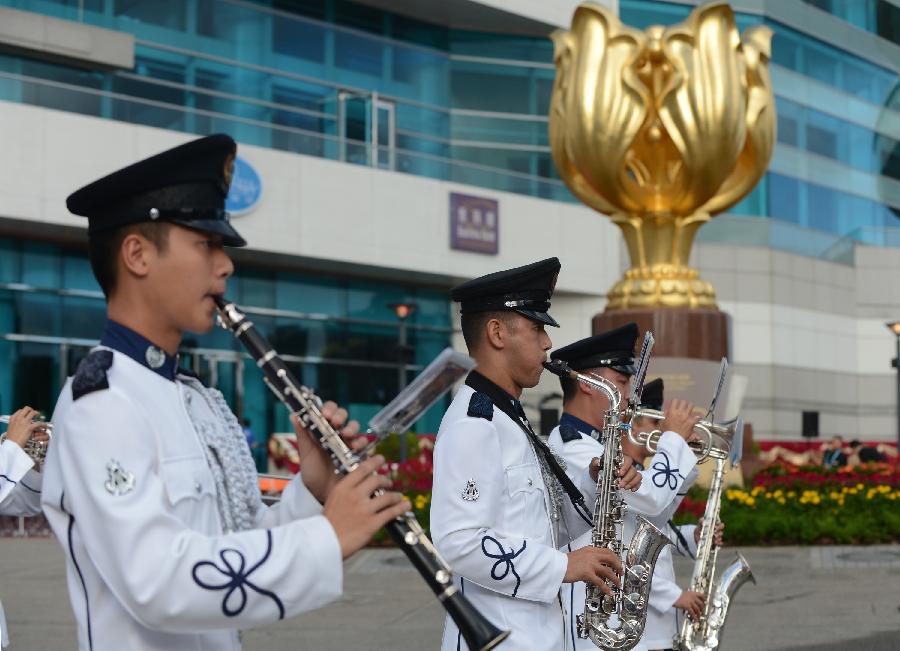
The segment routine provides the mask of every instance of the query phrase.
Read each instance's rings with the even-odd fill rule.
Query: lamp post
[[[395,314],[399,321],[398,338],[398,391],[402,391],[406,387],[407,381],[407,363],[408,359],[407,334],[407,318],[417,309],[417,303],[394,303],[387,305],[394,310]],[[408,456],[408,448],[407,444],[406,433],[403,432],[399,434],[399,447],[400,461],[402,462],[406,460]]]
[[[900,447],[900,321],[886,323],[889,330],[895,335],[896,343],[896,356],[892,361],[892,367],[897,368],[897,433],[898,447]]]

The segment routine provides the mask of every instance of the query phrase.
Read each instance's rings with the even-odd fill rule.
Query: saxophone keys
[[[644,606],[644,600],[640,593],[634,592],[623,597],[623,606],[626,611],[636,614],[641,612]]]
[[[638,564],[628,568],[626,572],[633,580],[642,584],[646,582],[648,578],[648,572],[646,566],[642,564]]]

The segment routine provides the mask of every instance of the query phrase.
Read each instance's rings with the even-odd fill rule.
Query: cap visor
[[[559,328],[558,322],[546,312],[539,312],[531,310],[521,309],[516,310],[516,312],[534,321]]]
[[[623,366],[612,366],[611,368],[616,371],[623,374],[631,376],[635,374],[637,369],[634,365],[625,365]]]
[[[223,236],[223,245],[231,247],[242,247],[246,246],[247,242],[227,221],[215,219],[210,219],[206,220],[168,220],[174,223],[195,230],[207,233],[219,235]]]

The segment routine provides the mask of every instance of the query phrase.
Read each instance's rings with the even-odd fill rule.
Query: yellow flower
[[[749,506],[753,506],[755,503],[755,499],[752,497],[748,497],[745,503]]]
[[[778,497],[777,499],[778,503],[783,505],[786,501],[784,497]]]

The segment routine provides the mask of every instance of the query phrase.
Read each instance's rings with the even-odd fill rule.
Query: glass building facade
[[[363,425],[397,393],[401,375],[408,380],[451,342],[450,313],[445,290],[257,268],[241,264],[228,286],[228,296],[242,306],[291,367],[298,379],[321,395],[345,405]],[[0,413],[8,413],[26,403],[50,415],[61,386],[97,341],[105,321],[105,303],[82,247],[75,248],[22,240],[0,239]],[[248,419],[256,436],[291,429],[287,413],[266,389],[258,369],[245,355],[230,332],[217,328],[202,336],[186,335],[182,345],[181,365],[198,373],[205,382],[220,389],[240,417]],[[417,309],[407,318],[406,347],[399,347],[398,322],[391,304],[414,303]],[[436,432],[445,404],[438,404],[417,423],[417,432]]]
[[[227,132],[243,143],[553,200],[575,202],[556,173],[549,150],[546,124],[554,76],[552,43],[544,38],[451,29],[345,0],[0,0],[0,5],[130,33],[136,38],[134,70],[93,70],[0,52],[0,99],[189,133]],[[738,241],[746,231],[732,226],[753,218],[769,232],[797,234],[778,241],[804,256],[830,255],[846,239],[897,245],[900,176],[898,62],[867,59],[765,16],[738,13],[740,30],[763,22],[774,29],[771,69],[778,110],[778,140],[773,167],[751,194],[730,210],[731,216],[700,232],[702,236]],[[410,319],[411,373],[451,341],[451,318],[445,289],[292,272],[242,265],[229,290],[291,360],[303,381],[352,408],[362,422],[391,396],[398,381],[398,323],[388,304],[411,300],[419,306]],[[83,251],[49,244],[0,239],[0,413],[27,402],[43,409],[100,330],[104,306]],[[286,417],[263,392],[224,331],[185,341],[185,361],[220,387],[258,432],[287,430]],[[812,10],[826,12],[878,38],[898,44],[898,7],[884,0],[802,0]],[[618,0],[622,21],[637,27],[678,22],[688,16],[690,5],[649,0]],[[861,175],[866,182],[852,188],[810,171],[822,168],[837,176]],[[434,409],[419,425],[419,431],[436,431],[439,411]]]
[[[554,75],[550,39],[455,30],[342,0],[0,0],[0,4],[132,33],[137,39],[134,71],[91,71],[0,54],[0,98],[192,133],[229,132],[241,142],[550,199],[574,201],[554,170],[547,138],[547,116]],[[761,15],[737,14],[740,29],[764,22],[775,30],[771,67],[779,114],[777,159],[825,161],[843,170],[900,181],[900,170],[886,163],[897,146],[899,115],[886,107],[897,84],[897,67],[866,59]],[[766,176],[752,194],[729,211],[735,215],[776,219],[841,236],[869,240],[875,232],[897,226],[892,209],[900,209],[900,190],[884,196],[862,188],[836,188],[828,181],[803,172],[807,165],[780,165]],[[883,0],[804,0],[811,9],[825,11],[897,44],[898,8]],[[687,16],[691,6],[650,0],[620,0],[622,21],[638,27],[678,22]],[[889,110],[885,134],[872,124],[871,112]],[[799,83],[812,89],[808,98],[785,96]]]

